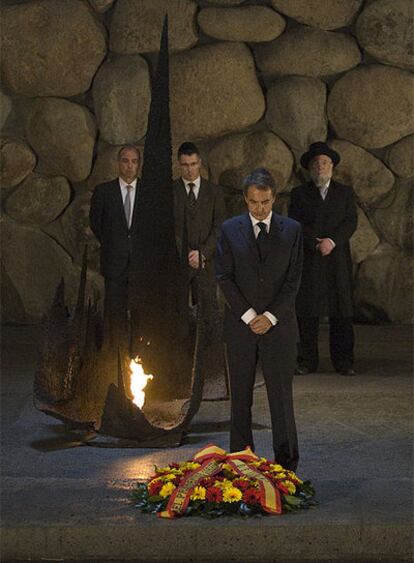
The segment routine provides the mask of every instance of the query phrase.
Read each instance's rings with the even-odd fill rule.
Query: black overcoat
[[[352,265],[349,241],[357,226],[357,214],[353,189],[332,180],[325,201],[321,196],[318,188],[312,182],[292,189],[289,210],[289,216],[301,223],[304,235],[304,257],[302,281],[298,294],[296,306],[298,317],[316,317],[324,315],[346,317],[351,317],[353,313],[352,282]],[[333,240],[336,246],[328,256],[323,257],[316,248],[317,243],[316,238],[329,238]]]

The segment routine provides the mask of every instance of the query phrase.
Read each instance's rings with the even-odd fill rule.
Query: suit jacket
[[[295,300],[300,281],[302,266],[302,238],[301,227],[296,221],[273,213],[269,234],[268,253],[261,261],[249,213],[245,214],[232,218],[223,224],[217,246],[216,263],[216,276],[225,298],[227,304],[225,322],[225,335],[230,339],[236,324],[239,329],[243,324],[248,332],[250,330],[240,318],[251,306],[259,315],[268,310],[280,321],[266,335],[282,338],[293,345],[298,341],[298,334],[295,310]]]
[[[131,262],[133,250],[132,240],[137,230],[137,205],[139,186],[139,178],[136,185],[136,191],[131,224],[129,229],[126,221],[121,191],[118,178],[113,181],[96,186],[92,196],[89,216],[91,228],[101,245],[101,271],[104,277],[114,278],[123,275]]]
[[[206,268],[213,273],[213,260],[216,248],[216,242],[220,227],[225,217],[224,198],[220,187],[210,183],[202,177],[195,210],[194,226],[199,243],[197,248],[204,256],[206,260]],[[188,249],[183,247],[186,245],[186,236],[185,232],[186,220],[186,208],[187,194],[183,180],[181,178],[174,181],[173,187],[174,193],[174,208],[176,240],[179,253],[185,260],[188,254]]]
[[[352,265],[349,241],[357,226],[357,215],[353,192],[352,188],[331,180],[325,201],[320,195],[319,189],[312,182],[298,187],[292,190],[288,215],[302,224],[304,236],[304,264],[302,280],[297,301],[298,316],[311,317],[327,314],[331,316],[342,316],[349,317],[353,315],[352,298]],[[324,257],[316,250],[317,238],[330,238],[335,242],[336,246],[328,256]]]

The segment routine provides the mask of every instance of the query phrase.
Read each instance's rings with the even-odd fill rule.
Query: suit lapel
[[[203,178],[201,178],[200,186],[197,201],[197,205],[198,205],[203,209],[205,209],[207,205],[209,199],[210,193],[208,186]]]
[[[284,221],[282,217],[274,212],[273,211],[270,226],[268,251],[265,257],[265,261],[271,256],[273,252],[278,250],[278,246],[277,242],[280,238],[280,234],[284,228]]]
[[[135,189],[135,193],[134,206],[132,214],[131,227],[130,226],[131,231],[136,225],[137,219],[137,212],[139,205],[138,201],[140,193],[140,178],[137,178],[136,188]],[[127,226],[126,219],[125,217],[125,225]],[[125,212],[124,215],[125,216]]]
[[[239,229],[243,237],[247,242],[253,254],[256,258],[259,263],[260,260],[259,252],[254,234],[253,228],[250,217],[248,213],[242,215],[239,222]]]
[[[112,189],[114,208],[121,218],[122,222],[126,229],[128,229],[125,214],[123,203],[122,194],[118,178],[112,184]]]
[[[309,188],[309,192],[312,199],[318,205],[324,204],[324,201],[320,193],[320,191],[318,187],[312,182],[311,181]],[[329,194],[329,189],[328,192]]]
[[[337,190],[335,182],[331,180],[324,203],[326,205],[330,207],[335,206],[335,202],[337,194]]]

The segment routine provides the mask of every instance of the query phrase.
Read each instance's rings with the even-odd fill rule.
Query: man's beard
[[[328,183],[331,178],[331,176],[327,174],[323,175],[315,173],[313,175],[311,172],[311,177],[314,183],[318,188],[324,186]]]

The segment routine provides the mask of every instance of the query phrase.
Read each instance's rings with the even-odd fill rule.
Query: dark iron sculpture
[[[35,375],[34,390],[34,402],[38,409],[63,421],[72,429],[88,431],[87,443],[91,445],[116,446],[160,447],[180,444],[183,432],[187,429],[201,402],[203,385],[200,364],[202,360],[198,344],[200,337],[200,324],[197,328],[193,359],[183,353],[182,369],[187,369],[191,360],[188,397],[164,399],[157,398],[155,381],[153,392],[155,399],[148,399],[141,410],[132,401],[129,389],[129,354],[112,348],[102,341],[102,320],[94,305],[86,302],[86,256],[85,252],[77,303],[72,313],[68,313],[64,301],[64,286],[62,282],[57,289],[55,298],[49,314],[44,323],[45,331],[38,370]]]
[[[217,350],[223,350],[217,339],[222,330],[211,330],[212,326],[201,319],[212,318],[206,308],[212,305],[201,301],[196,321],[191,324],[188,313],[186,272],[178,255],[174,229],[169,98],[168,20],[166,16],[162,33],[159,58],[153,88],[144,153],[142,176],[137,202],[140,228],[134,241],[137,259],[131,266],[130,331],[114,347],[103,333],[103,324],[95,304],[87,301],[87,271],[85,250],[77,303],[71,315],[66,311],[63,281],[59,286],[49,315],[44,324],[44,339],[34,385],[34,402],[38,409],[63,421],[72,428],[87,431],[86,443],[91,445],[112,446],[161,447],[179,444],[202,400],[204,374],[224,387],[224,378],[213,377],[216,364],[224,365],[223,357],[217,362]],[[145,404],[140,408],[132,402],[130,361],[139,355],[145,372],[155,376],[145,389]]]

